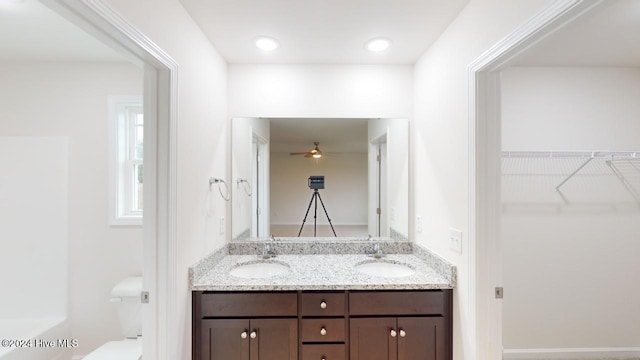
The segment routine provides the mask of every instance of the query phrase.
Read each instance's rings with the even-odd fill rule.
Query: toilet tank
[[[115,304],[117,311],[123,336],[127,338],[135,338],[142,335],[141,306],[142,277],[129,277],[122,280],[112,289],[110,301]]]

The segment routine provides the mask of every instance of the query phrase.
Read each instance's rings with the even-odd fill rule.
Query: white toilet
[[[125,339],[118,341],[107,342],[83,358],[83,360],[140,360],[142,355],[141,305],[142,277],[128,277],[119,282],[112,290],[110,301],[115,304],[118,314],[122,333]]]

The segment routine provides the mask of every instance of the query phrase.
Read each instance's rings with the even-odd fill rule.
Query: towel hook
[[[230,199],[230,195],[228,187],[226,183],[223,179],[211,177],[210,179],[209,177],[209,187],[211,190],[212,185],[217,182],[218,186],[219,192],[221,196],[225,201],[229,201]],[[228,194],[226,196],[223,194],[220,183],[224,184],[226,194]]]
[[[238,188],[243,182],[245,185],[243,187],[244,192],[250,197],[252,196],[252,191],[251,186],[248,181],[247,179],[239,178],[236,180]]]

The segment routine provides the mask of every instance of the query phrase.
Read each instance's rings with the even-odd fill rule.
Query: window
[[[109,118],[110,126],[110,201],[110,225],[141,225],[143,214],[143,152],[144,126],[142,98],[138,96],[129,97],[113,96],[109,98],[110,114]]]

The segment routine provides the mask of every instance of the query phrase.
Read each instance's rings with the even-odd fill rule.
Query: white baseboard
[[[599,359],[640,359],[640,347],[614,347],[610,348],[561,348],[539,349],[504,349],[503,354],[503,360],[541,360],[570,359],[574,360]]]

